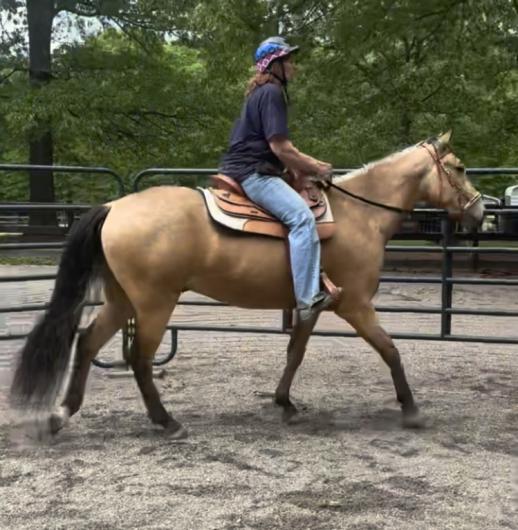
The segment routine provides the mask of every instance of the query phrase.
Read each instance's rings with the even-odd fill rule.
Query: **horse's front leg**
[[[298,368],[302,362],[306,349],[307,344],[317,320],[316,316],[314,319],[302,323],[297,320],[292,331],[287,350],[287,363],[275,393],[275,403],[283,408],[283,420],[288,421],[297,413],[297,409],[290,400],[290,390],[293,379]]]
[[[380,326],[374,307],[370,304],[367,305],[350,313],[346,312],[342,313],[338,309],[337,314],[349,322],[355,328],[359,335],[378,351],[385,362],[390,368],[397,398],[401,405],[403,416],[403,426],[413,428],[422,427],[424,424],[414,400],[411,389],[408,384],[399,352],[388,333]]]

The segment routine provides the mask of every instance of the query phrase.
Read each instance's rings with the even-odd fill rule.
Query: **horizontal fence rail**
[[[466,309],[453,307],[453,290],[455,285],[518,286],[518,278],[483,278],[457,277],[453,275],[453,259],[455,255],[477,256],[482,255],[518,255],[518,248],[505,246],[491,247],[479,247],[477,242],[487,239],[496,239],[501,235],[503,240],[518,240],[518,234],[465,234],[454,231],[454,225],[448,218],[445,211],[433,208],[416,208],[415,215],[429,215],[440,224],[437,234],[410,235],[418,239],[434,239],[438,244],[427,246],[422,245],[410,246],[392,244],[386,245],[386,251],[401,254],[417,252],[441,256],[440,275],[430,277],[421,275],[397,276],[386,274],[379,279],[381,283],[433,284],[440,286],[440,306],[400,306],[380,305],[375,308],[381,313],[410,313],[436,315],[440,316],[440,328],[438,333],[390,333],[394,339],[431,340],[510,344],[518,344],[518,336],[476,336],[455,334],[452,329],[452,316],[457,315],[518,318],[518,311],[499,309],[474,308]],[[200,331],[246,333],[285,334],[290,332],[292,325],[292,312],[282,310],[280,327],[230,326],[208,326],[184,324],[173,324],[167,327],[171,334],[171,347],[168,353],[155,361],[157,365],[164,364],[171,360],[177,351],[178,331]],[[172,168],[149,168],[134,174],[131,180],[131,191],[139,191],[145,179],[158,176],[170,178],[173,184],[178,183],[178,177],[206,178],[218,171],[214,169]],[[116,173],[106,168],[95,168],[60,166],[0,165],[0,171],[14,171],[45,170],[111,175],[117,182],[120,197],[125,193],[124,182]],[[84,211],[90,207],[84,204],[49,204],[18,203],[14,204],[0,204],[0,212],[43,210]],[[0,251],[21,250],[62,250],[63,242],[30,242],[26,243],[0,243]],[[498,175],[518,175],[518,168],[468,168],[467,173],[475,179]],[[16,276],[0,276],[0,283],[44,281],[55,280],[55,273],[42,274],[27,274]],[[0,314],[42,311],[46,310],[47,304],[27,304],[14,307],[0,306]],[[487,207],[485,216],[518,215],[518,208]],[[221,307],[227,304],[209,300],[179,301],[180,305],[214,307]],[[331,330],[315,330],[314,334],[320,336],[353,337],[357,334]],[[131,322],[123,337],[123,348],[127,348],[134,331]],[[25,339],[26,334],[0,334],[0,341]],[[107,367],[122,364],[98,358],[95,362],[98,366]],[[462,246],[453,243],[463,238],[474,246]],[[335,174],[346,174],[354,169],[336,169]],[[90,302],[84,306],[97,307],[101,302]]]
[[[122,197],[125,193],[125,187],[123,179],[114,171],[108,168],[102,167],[72,166],[52,165],[54,166],[42,165],[12,164],[0,164],[0,172],[45,172],[90,175],[100,175],[107,176],[114,180],[117,184],[118,189],[118,193],[117,197]]]
[[[29,235],[64,236],[79,214],[89,209],[92,205],[84,204],[73,204],[66,200],[62,202],[16,202],[0,204],[0,232]],[[33,177],[37,178],[43,174],[48,175],[60,174],[61,177],[79,175],[86,178],[102,178],[111,185],[115,185],[116,190],[111,199],[119,198],[125,195],[125,187],[123,179],[113,170],[103,167],[65,166],[30,165],[22,164],[0,164],[0,173],[17,174],[30,174],[30,187],[33,183]],[[72,193],[70,188],[67,192]]]

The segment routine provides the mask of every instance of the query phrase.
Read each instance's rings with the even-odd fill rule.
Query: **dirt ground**
[[[419,431],[403,430],[388,369],[366,343],[356,338],[312,337],[305,360],[294,383],[293,397],[301,412],[296,422],[285,426],[270,397],[282,370],[288,337],[253,334],[181,332],[177,356],[155,379],[167,407],[189,431],[188,439],[176,443],[150,424],[132,376],[93,368],[84,406],[68,427],[53,439],[39,440],[20,431],[6,401],[10,359],[20,343],[0,342],[0,529],[343,529],[366,530],[448,529],[485,530],[518,528],[518,346],[472,343],[397,341],[415,397],[427,419],[427,427]],[[280,313],[180,306],[173,322],[280,326]],[[516,288],[463,286],[455,289],[456,306],[518,309]],[[377,302],[384,305],[437,305],[439,288],[428,285],[382,284]],[[454,332],[487,335],[518,335],[516,318],[471,318],[462,316],[454,319]],[[382,321],[389,331],[437,332],[438,316],[383,314]],[[42,282],[38,286],[1,284],[2,305],[45,301],[52,282]],[[26,330],[35,315],[12,314],[0,320],[0,332]],[[325,329],[347,329],[335,316],[325,314],[319,326]],[[116,338],[104,352],[118,354],[121,338]],[[161,350],[169,348],[170,335],[166,335]]]

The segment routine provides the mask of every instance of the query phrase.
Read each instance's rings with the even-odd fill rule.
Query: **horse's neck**
[[[367,199],[386,205],[411,211],[420,197],[422,180],[427,170],[429,163],[423,150],[414,147],[408,150],[371,164],[362,169],[353,172],[339,179],[335,183],[340,187]],[[343,203],[345,208],[356,206],[369,209],[368,213],[369,219],[377,224],[387,240],[392,236],[399,226],[401,219],[401,214],[376,206],[369,206],[355,199],[348,199]]]

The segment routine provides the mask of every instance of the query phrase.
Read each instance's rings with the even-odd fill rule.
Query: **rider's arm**
[[[322,163],[315,159],[300,152],[292,143],[289,139],[289,133],[287,123],[287,109],[285,100],[282,91],[280,87],[272,84],[264,86],[259,108],[262,127],[265,138],[268,142],[270,147],[273,152],[286,167],[303,174],[313,175],[325,178],[331,173],[332,169],[330,164]]]
[[[331,165],[317,160],[299,151],[288,138],[279,136],[274,136],[269,141],[270,148],[286,167],[291,168],[302,173],[306,174],[322,176],[327,176],[332,169]]]

